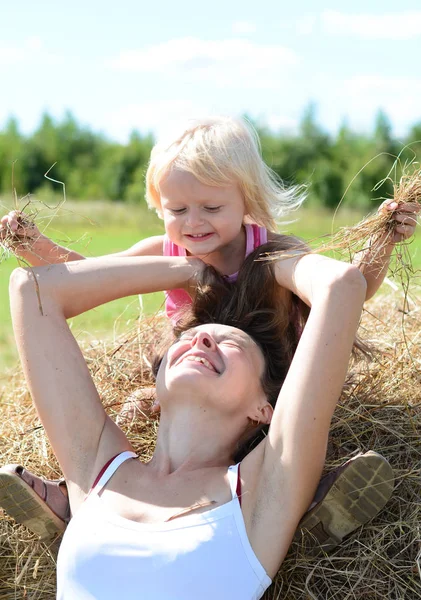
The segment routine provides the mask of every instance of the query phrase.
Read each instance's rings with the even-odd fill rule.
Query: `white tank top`
[[[57,563],[57,600],[259,600],[272,582],[256,556],[248,540],[240,504],[236,493],[238,465],[229,467],[228,471],[232,500],[207,512],[185,515],[164,523],[144,524],[121,517],[110,509],[98,494],[121,464],[129,458],[138,458],[133,452],[123,452],[113,460],[70,522],[63,537]]]

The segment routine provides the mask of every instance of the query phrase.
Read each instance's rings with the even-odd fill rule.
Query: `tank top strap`
[[[246,257],[261,245],[267,243],[267,229],[258,225],[253,223],[254,224],[245,224],[246,236]]]
[[[239,489],[241,494],[241,489],[239,486],[239,473],[240,463],[235,464],[237,465],[233,465],[228,468],[228,476],[232,498],[239,498]]]
[[[134,452],[130,451],[125,451],[115,456],[111,461],[106,467],[102,474],[94,485],[88,495],[98,494],[108,482],[122,463],[131,458],[137,458],[137,456]]]
[[[254,231],[255,237],[255,249],[261,245],[266,244],[268,240],[268,232],[266,228],[260,226],[256,226]]]
[[[163,246],[163,256],[186,256],[186,252],[185,248],[183,248],[172,242],[166,234],[164,235]]]
[[[255,242],[254,237],[255,239],[254,229],[255,225],[253,224],[245,224],[244,227],[245,227],[246,237],[246,246],[245,257],[247,257],[254,249]]]

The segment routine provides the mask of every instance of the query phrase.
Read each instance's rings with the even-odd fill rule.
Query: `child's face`
[[[240,237],[244,216],[244,200],[237,184],[220,187],[206,185],[200,182],[190,173],[178,170],[173,170],[160,182],[161,204],[166,233],[173,243],[183,247],[191,254],[197,256],[208,255],[236,241]]]

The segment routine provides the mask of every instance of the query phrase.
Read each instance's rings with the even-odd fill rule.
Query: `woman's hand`
[[[189,260],[192,270],[192,274],[190,278],[180,287],[186,291],[187,291],[192,298],[195,296],[196,291],[198,283],[201,281],[203,272],[206,266],[207,266],[205,262],[200,259],[192,256]]]
[[[401,242],[408,239],[414,234],[417,223],[417,214],[420,212],[421,206],[415,203],[406,203],[398,204],[395,200],[387,200],[378,208],[379,212],[392,212],[392,215],[394,223],[394,233],[391,241],[393,244]]]

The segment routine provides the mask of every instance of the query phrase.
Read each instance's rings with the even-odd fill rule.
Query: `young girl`
[[[301,205],[303,197],[298,188],[286,189],[261,159],[257,133],[243,122],[224,117],[216,117],[195,122],[176,139],[167,144],[157,144],[153,149],[146,177],[148,206],[155,209],[164,222],[165,234],[142,240],[127,250],[114,255],[122,258],[153,255],[198,257],[225,275],[229,281],[234,281],[246,256],[266,241],[280,240],[284,249],[306,249],[296,238],[276,234],[276,220]],[[12,212],[1,220],[3,232],[16,232],[26,237],[26,243],[14,246],[15,252],[32,265],[36,266],[84,259],[81,255],[58,245],[40,233],[36,227],[21,228],[17,212]],[[21,468],[14,467],[0,476],[21,482],[21,492],[26,498],[28,486],[33,489],[35,502],[46,501],[50,507],[50,527],[60,526],[67,515],[67,496],[63,486],[40,480]],[[380,285],[386,273],[393,243],[382,248],[382,240],[378,240],[359,260],[359,266],[367,281],[366,299],[371,297]],[[191,297],[184,289],[166,291],[166,313],[175,324],[181,310],[191,302]],[[412,235],[416,224],[413,215],[407,213],[404,206],[395,215],[396,226],[394,242]],[[0,500],[12,515],[30,524],[27,514],[22,516],[19,497],[6,499],[7,485]],[[298,322],[302,305],[297,301],[291,319]],[[396,206],[389,204],[383,210],[394,210]],[[44,532],[48,533],[48,522],[44,519]],[[41,504],[41,514],[45,507]]]

